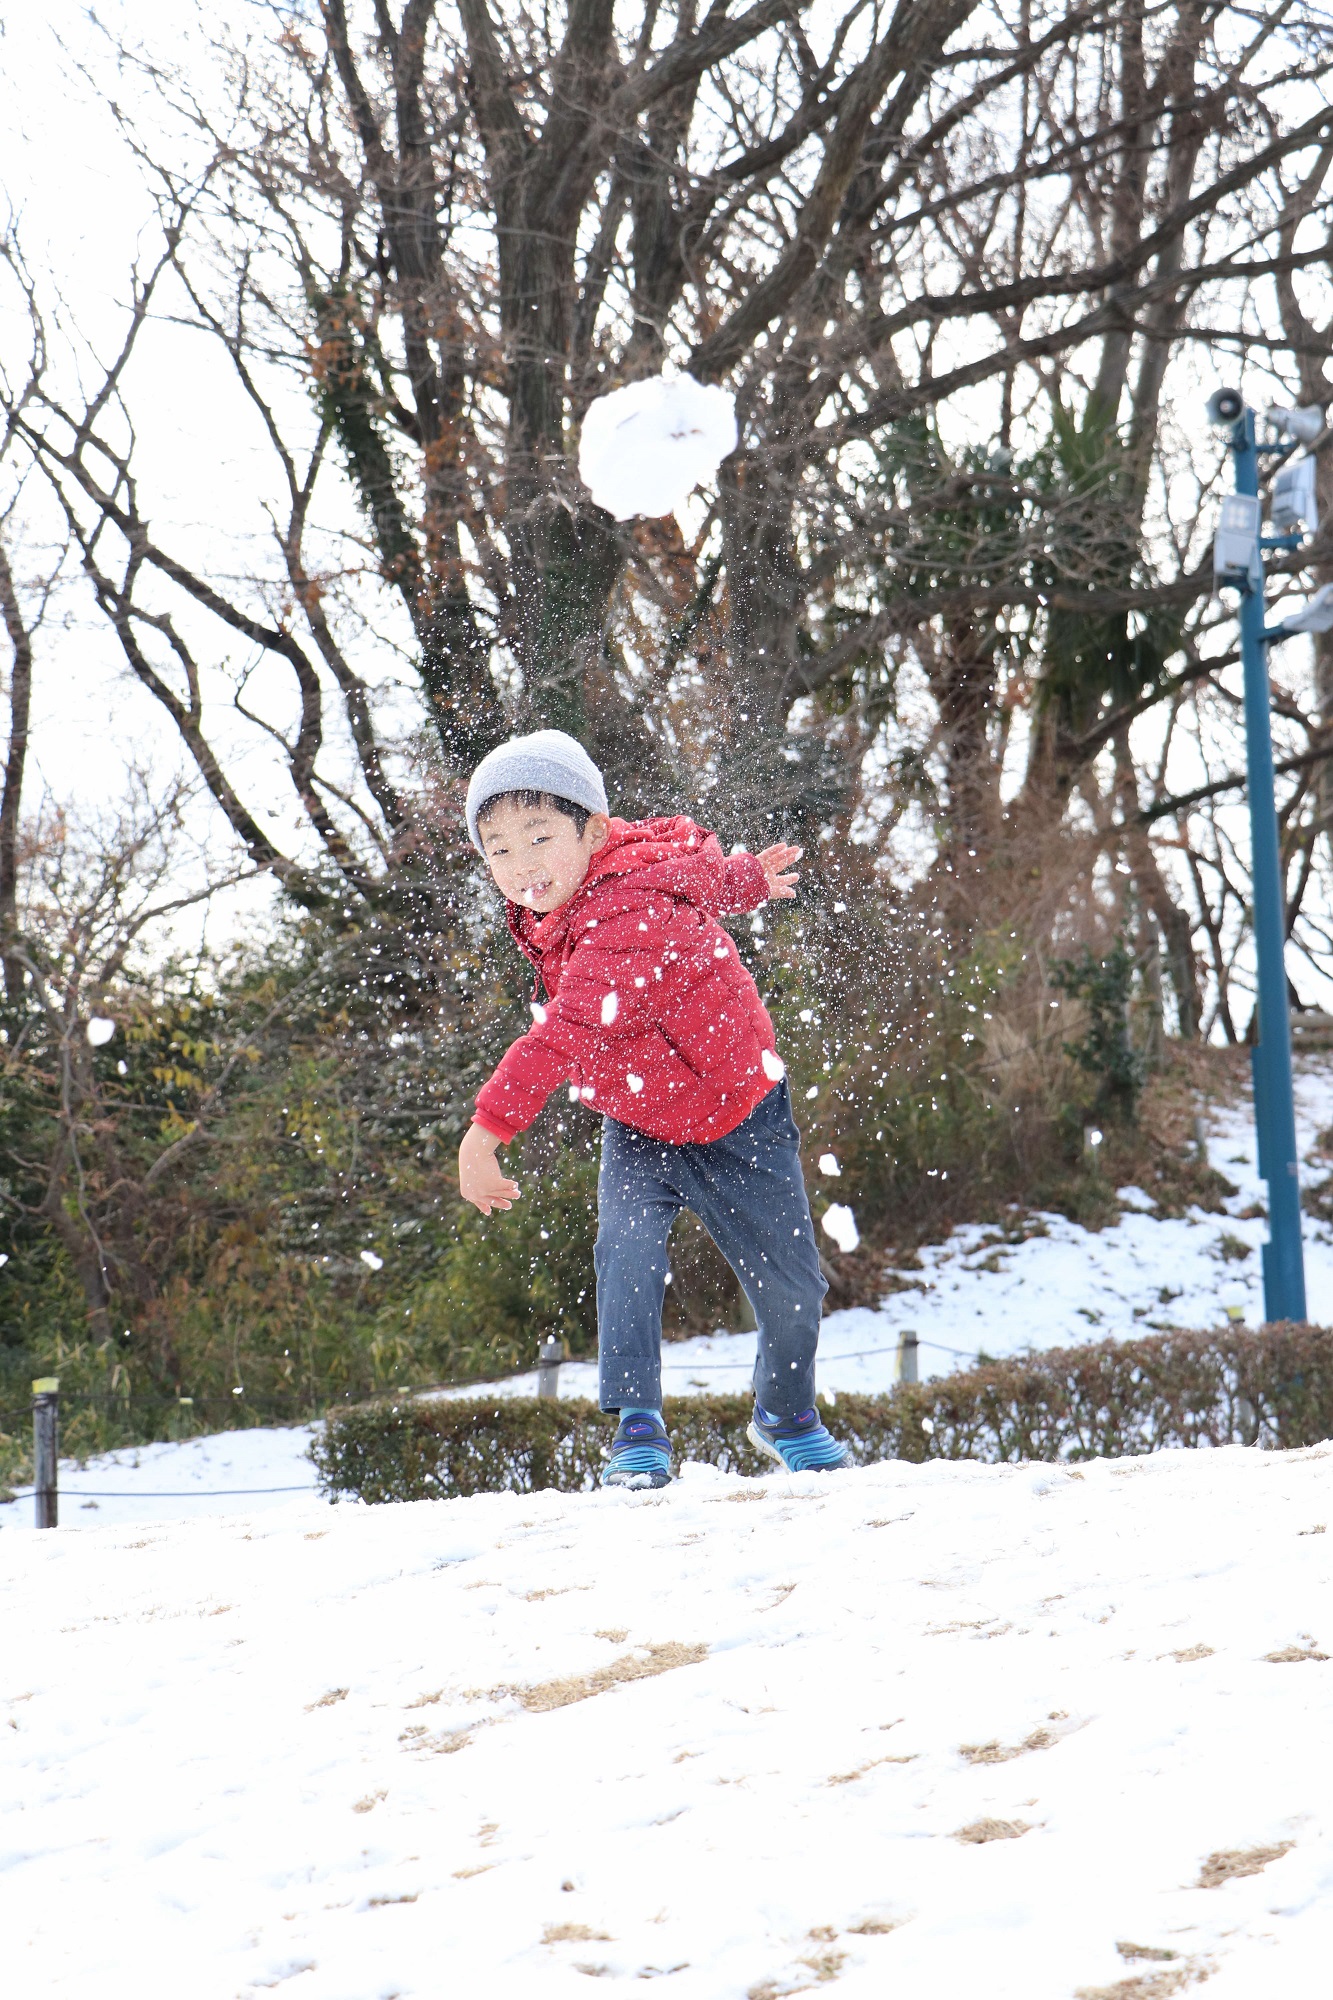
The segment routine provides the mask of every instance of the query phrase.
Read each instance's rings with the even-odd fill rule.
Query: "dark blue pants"
[[[661,1407],[660,1346],[669,1231],[683,1208],[699,1218],[731,1266],[753,1308],[759,1333],[753,1383],[757,1402],[778,1416],[794,1416],[814,1403],[814,1365],[822,1301],[827,1288],[819,1263],[812,1220],[799,1164],[799,1139],[784,1078],[735,1131],[711,1143],[672,1145],[612,1119],[604,1119],[596,1251],[601,1408]]]

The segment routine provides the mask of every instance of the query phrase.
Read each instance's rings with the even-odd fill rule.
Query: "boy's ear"
[[[589,818],[586,829],[590,837],[589,844],[590,854],[599,851],[609,840],[610,824],[609,816],[602,813],[592,813]]]

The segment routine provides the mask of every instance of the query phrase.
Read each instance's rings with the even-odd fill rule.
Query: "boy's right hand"
[[[461,1196],[488,1217],[493,1209],[508,1210],[521,1193],[518,1184],[507,1178],[500,1167],[496,1156],[501,1140],[475,1122],[464,1136],[459,1153],[459,1181]]]

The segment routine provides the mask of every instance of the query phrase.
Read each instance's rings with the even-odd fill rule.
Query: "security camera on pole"
[[[1275,801],[1267,647],[1295,633],[1333,629],[1333,587],[1320,591],[1304,608],[1270,629],[1265,627],[1263,549],[1295,550],[1316,524],[1313,457],[1292,460],[1298,445],[1312,446],[1324,433],[1323,413],[1316,408],[1270,410],[1267,417],[1275,435],[1260,445],[1256,440],[1256,417],[1237,390],[1221,388],[1208,401],[1209,422],[1228,432],[1235,470],[1235,492],[1223,501],[1214,546],[1215,585],[1238,590],[1246,724],[1259,1032],[1252,1059],[1259,1166],[1269,1190],[1269,1241],[1262,1246],[1265,1320],[1303,1321],[1306,1311],[1285,950],[1285,899]],[[1269,507],[1274,534],[1263,536],[1259,478],[1259,454],[1278,462]]]

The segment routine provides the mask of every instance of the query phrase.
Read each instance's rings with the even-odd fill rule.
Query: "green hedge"
[[[1168,1448],[1253,1444],[1285,1450],[1333,1436],[1333,1332],[1307,1325],[1280,1324],[1255,1331],[1162,1334],[1011,1359],[880,1395],[839,1394],[824,1412],[830,1429],[847,1444],[857,1465],[888,1458],[920,1462],[931,1458],[1055,1462],[1135,1455]],[[613,1424],[588,1401],[520,1399],[418,1399],[373,1402],[332,1414],[310,1450],[325,1493],[373,1502],[456,1497],[491,1491],[588,1490],[594,1487]],[[751,1403],[745,1396],[701,1396],[669,1400],[664,1411],[680,1458],[703,1461],[748,1475],[772,1467],[744,1439]]]

